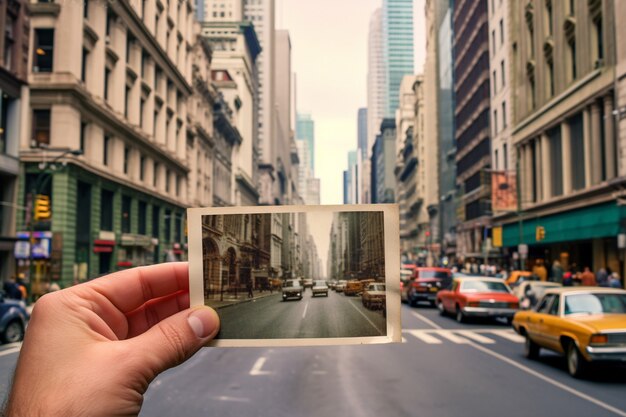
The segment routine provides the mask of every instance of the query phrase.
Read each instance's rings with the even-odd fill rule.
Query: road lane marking
[[[316,370],[312,371],[312,374],[315,375],[326,375],[327,373],[327,371],[321,370]]]
[[[451,331],[447,330],[442,330],[436,333],[438,334],[438,335],[449,340],[450,341],[457,344],[467,344],[471,342],[468,339],[461,337],[457,335]]]
[[[436,329],[443,329],[443,328],[435,323],[431,320],[420,314],[414,311],[411,311],[412,316],[413,315],[420,320],[424,322],[432,327]]]
[[[0,357],[14,353],[16,353],[20,351],[21,347],[21,345],[18,347],[16,347],[0,351]]]
[[[302,319],[304,319],[306,315],[309,303],[308,300],[305,305],[304,311],[303,312]]]
[[[496,342],[492,339],[488,338],[470,330],[459,330],[461,331],[457,331],[457,333],[467,338],[483,344],[493,344]]]
[[[425,331],[421,330],[406,330],[406,332],[419,339],[428,344],[440,344],[443,342],[442,341],[429,334]]]
[[[515,333],[513,330],[508,329],[506,330],[492,330],[491,333],[508,340],[517,343],[524,343],[525,339],[521,336]]]
[[[593,397],[559,382],[536,371],[509,358],[480,345],[470,342],[469,345],[493,357],[511,365],[528,374],[537,377],[545,382],[563,390],[575,396],[592,403],[610,412],[622,417],[626,417],[626,411],[621,410]]]
[[[361,310],[356,306],[352,300],[350,300],[349,304],[353,306],[371,325],[382,335],[384,335],[384,332],[379,329]]]
[[[218,396],[213,398],[220,401],[236,402],[245,403],[249,403],[251,399],[247,398],[243,398],[224,396]]]
[[[261,357],[257,359],[257,360],[249,373],[252,376],[269,375],[272,373],[268,371],[263,371],[262,368],[267,359],[268,358],[262,357]]]

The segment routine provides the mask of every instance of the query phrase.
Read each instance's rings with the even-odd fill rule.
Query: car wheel
[[[14,320],[8,324],[5,329],[2,335],[2,341],[6,343],[14,343],[23,340],[24,334],[24,327],[18,320]]]
[[[436,304],[440,315],[443,316],[447,315],[446,314],[446,312],[442,302],[440,301],[439,300]]]
[[[533,341],[531,339],[528,334],[526,334],[524,348],[524,356],[529,359],[537,359],[539,356],[540,350],[540,346]]]
[[[466,322],[466,317],[463,312],[461,308],[457,304],[456,309],[456,320],[458,323],[462,323]]]
[[[567,346],[566,355],[568,371],[570,375],[576,378],[580,378],[586,374],[589,366],[589,364],[585,358],[583,357],[575,343],[571,340]]]

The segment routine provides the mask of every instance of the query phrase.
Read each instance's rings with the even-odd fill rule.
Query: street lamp
[[[28,298],[32,298],[32,284],[35,273],[34,256],[34,228],[35,224],[34,213],[34,205],[36,197],[41,189],[45,187],[50,179],[50,176],[45,176],[48,172],[48,168],[51,171],[56,171],[56,163],[68,155],[79,156],[83,154],[83,150],[77,150],[69,148],[51,148],[41,144],[40,148],[44,150],[44,160],[38,164],[39,172],[31,188],[29,211],[28,209],[29,237],[30,242],[29,249],[29,275],[27,284],[28,294]],[[45,161],[45,151],[62,152],[62,153],[50,161]],[[66,167],[66,161],[62,161],[62,166]]]

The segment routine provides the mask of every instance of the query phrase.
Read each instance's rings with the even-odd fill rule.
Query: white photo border
[[[402,341],[401,327],[400,272],[399,208],[397,204],[370,204],[366,205],[309,205],[281,206],[251,206],[192,208],[187,209],[189,269],[189,290],[191,307],[205,305],[202,257],[202,215],[222,215],[317,212],[382,212],[384,220],[384,236],[386,303],[387,314],[386,321],[386,335],[365,337],[315,338],[264,339],[215,339],[206,346],[225,347],[257,347],[345,345],[399,343]]]

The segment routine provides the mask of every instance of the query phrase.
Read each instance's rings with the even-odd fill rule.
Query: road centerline
[[[304,319],[306,316],[307,310],[309,305],[309,301],[307,301],[305,305],[305,307],[302,315],[302,319]]]
[[[272,373],[268,371],[263,371],[262,368],[265,363],[267,359],[266,357],[259,357],[248,374],[252,376],[269,375]]]

